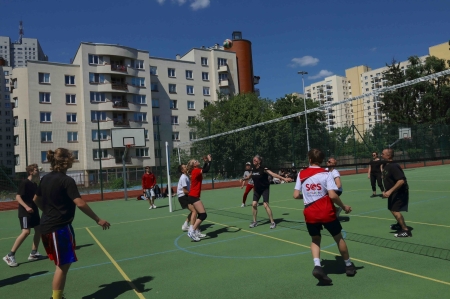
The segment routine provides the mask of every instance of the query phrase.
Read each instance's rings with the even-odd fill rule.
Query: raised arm
[[[273,172],[268,169],[265,169],[266,174],[267,173],[273,177],[277,178],[286,182],[290,182],[293,180],[290,178],[283,177]]]

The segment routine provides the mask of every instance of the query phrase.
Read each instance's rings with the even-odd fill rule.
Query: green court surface
[[[370,198],[371,190],[367,174],[362,174],[342,177],[344,192],[341,199],[353,208],[348,221],[342,222],[351,257],[358,270],[356,277],[347,277],[344,272],[344,264],[332,239],[327,232],[323,232],[321,260],[325,271],[333,281],[332,286],[320,286],[311,274],[314,265],[309,251],[310,239],[303,221],[303,202],[292,198],[294,184],[271,185],[270,202],[277,224],[276,229],[270,229],[264,207],[259,207],[259,226],[250,230],[251,207],[240,208],[243,190],[239,188],[203,191],[201,195],[209,216],[201,228],[208,236],[200,242],[194,243],[180,230],[187,213],[176,204],[176,211],[169,213],[168,199],[157,200],[158,209],[148,210],[148,202],[132,200],[128,201],[120,200],[91,203],[90,205],[98,215],[111,223],[111,230],[104,231],[78,210],[73,226],[76,234],[78,262],[72,264],[65,290],[66,299],[95,298],[105,299],[118,298],[249,298],[444,298],[450,293],[450,222],[448,217],[450,209],[450,165],[405,170],[410,188],[410,204],[408,213],[404,213],[407,225],[413,228],[413,238],[396,239],[388,226],[395,222],[387,207],[386,198]],[[0,268],[0,299],[50,298],[54,264],[47,259],[31,262],[26,261],[32,241],[30,236],[15,255],[20,266],[10,269],[3,261]],[[0,212],[0,251],[2,256],[7,254],[20,231],[16,211]],[[247,202],[251,202],[252,191]],[[45,252],[41,245],[40,252]]]

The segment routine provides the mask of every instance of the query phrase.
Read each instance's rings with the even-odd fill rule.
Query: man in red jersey
[[[317,149],[311,149],[308,153],[310,166],[300,172],[294,191],[294,198],[299,199],[303,198],[305,207],[303,212],[308,231],[312,239],[311,250],[315,266],[312,273],[322,284],[331,284],[332,281],[323,270],[320,263],[320,252],[321,234],[320,232],[324,226],[333,237],[337,244],[342,257],[345,261],[347,277],[356,275],[356,269],[350,259],[346,243],[341,234],[342,226],[337,218],[333,203],[339,206],[347,213],[351,212],[351,207],[343,204],[336,192],[338,189],[332,175],[326,170],[320,167],[324,157],[324,153]]]
[[[154,205],[155,195],[154,188],[156,184],[156,179],[155,175],[151,172],[151,168],[148,166],[146,167],[145,168],[145,172],[142,177],[142,187],[146,197],[149,202],[150,206],[149,209],[154,209],[157,207]]]

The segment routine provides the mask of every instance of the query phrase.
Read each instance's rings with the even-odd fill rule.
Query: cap
[[[247,162],[246,165],[251,165],[251,163],[249,162]]]

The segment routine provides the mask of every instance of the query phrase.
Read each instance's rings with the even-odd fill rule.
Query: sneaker
[[[270,229],[272,229],[276,228],[276,224],[274,221],[272,224],[271,222]]]
[[[391,230],[400,231],[402,230],[402,227],[397,223],[395,224],[390,225],[390,228]]]
[[[241,204],[241,208],[245,207],[245,204]]]
[[[7,266],[14,267],[18,266],[18,265],[15,259],[15,256],[9,256],[7,255],[2,259],[9,265]]]
[[[315,278],[319,280],[319,282],[323,284],[328,285],[332,283],[332,280],[328,277],[320,266],[315,266],[312,272],[312,274]]]
[[[343,209],[340,207],[338,207],[336,211],[336,217],[339,217],[341,212],[342,212]]]
[[[376,194],[372,194],[370,197],[370,198],[374,198],[378,196]]]
[[[182,231],[188,231],[190,226],[188,225],[183,224],[182,227]]]
[[[351,277],[353,276],[357,273],[356,270],[356,269],[353,263],[352,262],[350,266],[346,266],[346,275]]]
[[[253,228],[257,226],[259,224],[257,222],[253,222],[248,226],[251,228]]]
[[[187,233],[188,237],[190,237],[193,241],[197,242],[201,240],[200,239],[196,234],[194,231],[190,231]]]
[[[156,210],[157,206],[153,204],[152,206],[154,210],[155,208]]]
[[[197,237],[201,238],[205,238],[207,235],[206,234],[202,234],[200,230],[196,230],[195,233]]]
[[[409,231],[407,231],[402,230],[394,234],[395,237],[403,238],[404,237],[412,237],[412,235],[411,231],[407,230]]]
[[[150,210],[154,207],[152,206],[150,206],[149,209]]]
[[[31,252],[28,258],[28,261],[35,261],[43,257],[42,256],[39,252],[34,253],[36,254],[31,254]]]

